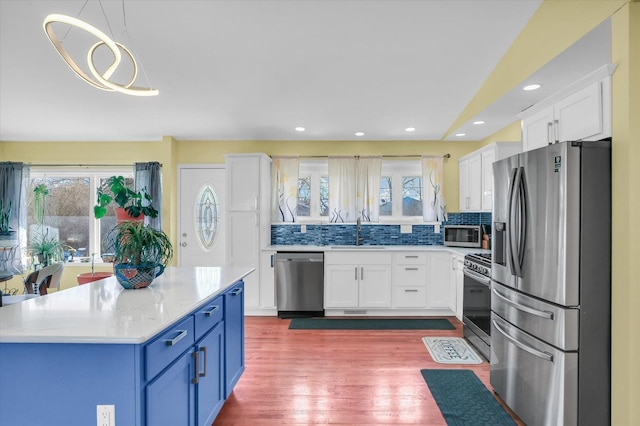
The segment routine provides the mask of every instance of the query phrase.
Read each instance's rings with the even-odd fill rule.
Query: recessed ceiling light
[[[356,132],[355,135],[358,136],[364,136],[364,133],[362,132]]]
[[[481,120],[477,120],[479,121],[474,121],[473,124],[476,125],[485,124],[485,121]]]
[[[524,87],[523,86],[523,90],[528,91],[536,90],[540,88],[542,86],[539,84],[530,84],[532,85],[528,85]]]
[[[306,130],[304,127],[299,126],[295,128],[296,131],[303,132]]]
[[[466,136],[466,133],[459,133],[455,134],[455,136],[459,137]]]
[[[408,127],[404,130],[407,132],[411,132],[415,131],[415,127]]]

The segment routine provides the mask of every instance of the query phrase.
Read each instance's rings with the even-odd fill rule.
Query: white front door
[[[225,169],[223,164],[218,165],[191,165],[179,166],[179,211],[178,266],[222,266],[225,262],[224,212],[225,192]]]

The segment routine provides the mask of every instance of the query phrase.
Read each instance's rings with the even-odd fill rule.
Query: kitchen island
[[[113,277],[0,308],[0,357],[2,364],[0,375],[0,425],[32,425],[57,424],[85,426],[96,424],[98,417],[113,417],[112,425],[178,425],[211,424],[244,370],[244,278],[253,272],[252,268],[211,267],[207,268],[169,268],[146,289],[124,290]]]

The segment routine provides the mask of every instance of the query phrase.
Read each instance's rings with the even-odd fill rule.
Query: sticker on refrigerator
[[[562,157],[560,156],[555,156],[554,159],[554,172],[556,173],[560,172],[561,167],[562,163]]]

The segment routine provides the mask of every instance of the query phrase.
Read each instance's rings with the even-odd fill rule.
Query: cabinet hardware
[[[354,267],[355,272],[355,276],[354,279],[357,280],[358,278],[358,276],[357,267]]]
[[[187,335],[187,330],[180,330],[178,335],[172,339],[170,339],[166,340],[166,345],[169,346],[173,346]]]
[[[207,311],[204,312],[204,315],[207,316],[212,316],[215,312],[219,310],[220,307],[218,306],[213,306],[213,308],[211,310]]]
[[[416,255],[406,255],[405,257],[406,259],[415,258],[417,259],[419,257]]]
[[[197,350],[193,352],[194,362],[194,377],[192,380],[192,384],[197,384],[199,380],[199,365],[198,367],[199,361],[199,354]]]
[[[364,278],[364,274],[363,267],[361,267],[361,277],[360,277],[362,281]]]
[[[236,288],[238,289],[234,289],[230,294],[233,296],[237,296],[242,293],[242,288]]]
[[[403,291],[408,292],[418,292],[418,290],[416,289],[406,289]]]
[[[207,363],[207,349],[206,347],[202,347],[201,349],[202,351],[204,360],[203,371],[202,373],[199,373],[199,377],[206,377]]]
[[[548,122],[547,125],[547,141],[549,145],[552,144],[551,136],[553,124],[552,122]]]
[[[555,119],[557,120],[554,120],[554,129],[555,141],[556,143],[559,142],[559,120]]]
[[[404,269],[407,271],[417,271],[418,269],[417,267],[409,268],[408,267]]]

